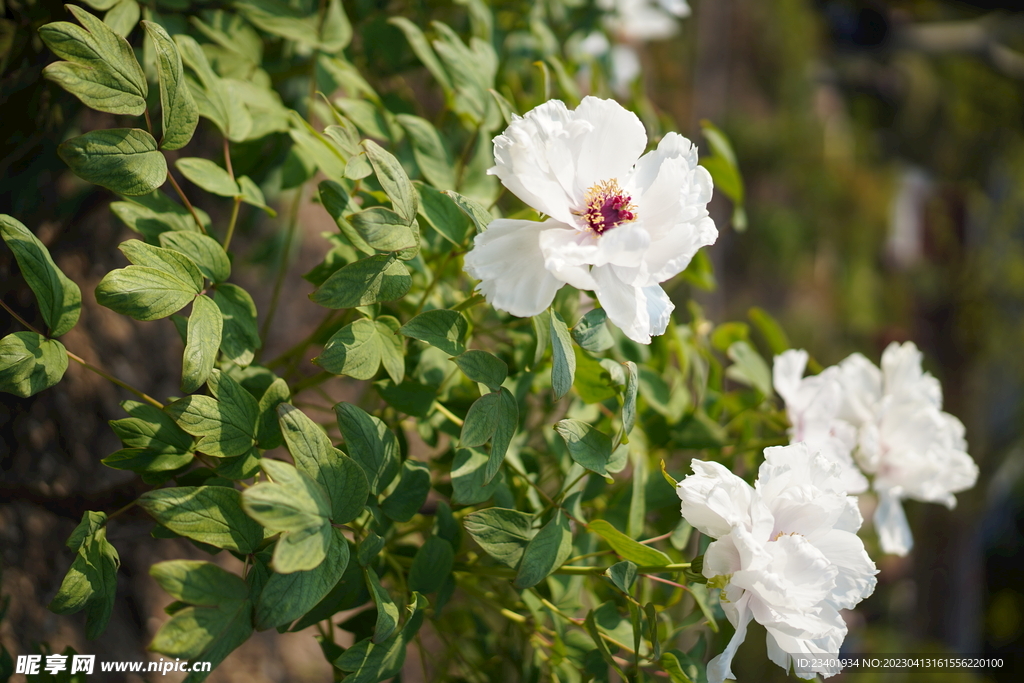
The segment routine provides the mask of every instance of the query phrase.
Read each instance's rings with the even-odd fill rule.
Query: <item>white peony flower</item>
[[[856,466],[852,454],[857,442],[857,429],[847,422],[837,418],[842,404],[842,388],[837,367],[830,367],[818,375],[803,377],[809,356],[805,350],[788,350],[775,357],[773,367],[773,380],[775,389],[784,400],[788,416],[792,425],[790,431],[791,443],[806,442],[839,467],[846,492],[855,495],[868,489],[868,481]]]
[[[666,39],[675,35],[679,28],[677,19],[684,18],[690,15],[691,10],[686,0],[657,0],[653,3],[649,0],[599,0],[599,7],[610,13],[606,20],[607,27],[622,39],[631,42],[642,42]]]
[[[706,209],[712,193],[711,175],[697,164],[697,149],[685,138],[672,132],[664,137],[656,150],[643,154],[648,138],[640,119],[615,102],[587,96],[573,112],[554,99],[513,120],[503,134],[495,138],[495,166],[491,170],[513,194],[548,218],[542,222],[496,218],[475,240],[473,249],[465,256],[465,271],[481,281],[477,288],[494,307],[522,317],[537,315],[550,305],[557,290],[566,284],[594,292],[610,319],[630,338],[643,344],[665,331],[673,305],[659,284],[683,271],[699,248],[714,243],[718,233]]]
[[[732,677],[731,663],[752,618],[766,628],[769,659],[789,671],[795,654],[836,657],[848,630],[838,610],[851,608],[874,591],[877,571],[857,534],[862,520],[854,497],[846,495],[838,467],[803,442],[794,445],[768,448],[754,488],[718,463],[692,460],[694,474],[685,478],[677,487],[682,515],[693,527],[717,540],[709,545],[704,557],[703,575],[722,587],[722,606],[736,632],[724,651],[709,662],[707,672],[708,683],[720,683]],[[839,672],[837,667],[816,669],[826,677]],[[813,678],[815,673],[796,671],[799,676]]]
[[[942,391],[939,382],[921,367],[922,354],[911,341],[901,345],[893,343],[884,351],[880,369],[858,353],[838,365],[843,391],[840,415],[858,428],[858,443],[855,456],[863,471],[873,475],[873,489],[880,495],[874,521],[883,551],[899,555],[907,554],[914,543],[901,501],[908,498],[955,507],[955,493],[971,488],[979,475],[977,466],[966,450],[964,425],[955,417],[942,411]]]

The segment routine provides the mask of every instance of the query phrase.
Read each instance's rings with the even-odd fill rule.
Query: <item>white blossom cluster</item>
[[[936,378],[921,369],[922,354],[912,342],[890,344],[881,357],[881,369],[858,353],[812,377],[802,377],[809,357],[806,351],[792,349],[774,358],[774,383],[792,423],[791,441],[807,441],[840,466],[849,493],[862,493],[868,488],[865,474],[872,476],[871,487],[879,497],[873,518],[883,552],[905,556],[914,544],[901,501],[907,498],[955,507],[955,493],[973,487],[979,470],[967,451],[964,426],[955,416],[942,411],[942,389]]]
[[[874,518],[883,551],[905,555],[913,544],[901,501],[906,498],[955,505],[954,493],[973,486],[979,471],[966,451],[963,424],[942,410],[942,390],[936,379],[921,369],[921,353],[911,342],[887,348],[880,369],[858,353],[815,376],[804,377],[808,353],[790,350],[774,359],[774,386],[785,402],[791,425],[791,446],[768,448],[753,487],[718,463],[693,460],[694,473],[678,484],[682,516],[698,530],[715,539],[706,550],[702,572],[711,585],[721,588],[722,606],[736,632],[725,651],[708,663],[708,683],[731,679],[731,662],[752,618],[766,627],[769,657],[788,671],[796,654],[836,658],[847,631],[839,610],[852,608],[874,591],[877,570],[857,534],[863,522],[855,495],[873,488],[879,499]],[[706,209],[712,194],[711,176],[697,162],[697,151],[688,139],[671,132],[649,153],[646,131],[638,118],[615,102],[587,96],[574,111],[554,99],[513,120],[495,142],[495,165],[490,171],[511,192],[540,214],[542,220],[496,219],[476,238],[464,261],[466,272],[481,281],[477,288],[495,308],[523,317],[538,315],[550,306],[557,292],[565,283],[594,294],[614,324],[630,339],[646,344],[666,330],[674,306],[659,284],[682,272],[699,249],[715,242],[718,232]],[[832,675],[840,670],[824,666],[803,676]]]
[[[709,662],[707,672],[708,683],[718,683],[733,677],[731,663],[752,618],[766,628],[769,659],[788,670],[794,654],[805,654],[823,660],[837,656],[848,629],[838,610],[851,608],[874,591],[877,571],[857,533],[862,521],[855,497],[847,495],[839,466],[806,442],[767,449],[754,488],[720,464],[693,459],[694,474],[685,478],[677,487],[683,517],[699,531],[715,539],[704,554],[703,572],[710,584],[722,587],[721,604],[736,632],[724,651]],[[839,672],[838,666],[818,668],[817,672],[828,676]],[[815,673],[797,674],[813,678]]]

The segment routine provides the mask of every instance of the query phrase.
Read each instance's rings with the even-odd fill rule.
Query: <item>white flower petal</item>
[[[876,414],[876,407],[882,396],[883,379],[881,371],[860,353],[854,353],[839,364],[841,382],[843,386],[843,405],[840,411],[839,417],[858,427],[865,422],[872,420]]]
[[[879,496],[879,500],[874,515],[874,523],[883,552],[901,556],[905,556],[913,546],[912,534],[899,498],[888,492],[882,492]]]
[[[748,590],[758,598],[760,602],[777,608],[784,606],[796,611],[797,618],[803,623],[807,613],[832,594],[838,570],[821,551],[800,534],[782,535],[776,540],[765,545],[768,553],[761,562],[732,574],[731,583]]]
[[[643,125],[637,116],[614,101],[589,96],[584,98],[574,113],[575,119],[588,122],[590,129],[575,141],[578,152],[575,161],[577,175],[575,181],[576,196],[582,198],[587,190],[600,182],[615,179],[624,179],[630,172],[647,145],[647,136]]]
[[[540,247],[540,233],[559,224],[552,220],[541,222],[521,220],[495,219],[486,231],[476,236],[473,249],[464,257],[465,272],[481,281],[477,288],[494,307],[521,317],[537,315],[550,306],[557,291],[565,284],[553,276],[545,267],[543,254]]]
[[[893,342],[882,352],[881,367],[885,394],[905,397],[905,400],[920,400],[928,403],[937,408],[942,408],[942,390],[938,380],[922,369],[923,355],[912,341],[901,345]]]
[[[838,658],[841,646],[846,634],[845,624],[841,624],[841,616],[835,613],[839,620],[833,620],[835,627],[826,635],[820,638],[805,638],[797,637],[768,626],[766,640],[769,659],[786,670],[797,669],[792,659],[792,655],[808,655],[808,659],[823,660],[834,660]],[[793,673],[800,678],[812,681],[818,673],[828,678],[840,672],[841,667],[834,665],[826,667],[818,667],[812,670],[803,668]]]
[[[657,286],[642,288],[627,284],[618,277],[612,264],[591,269],[596,285],[595,293],[610,320],[629,338],[639,343],[650,344],[651,336],[664,333],[674,306],[663,290]]]
[[[717,462],[694,459],[690,463],[695,474],[685,477],[677,486],[676,491],[682,502],[681,515],[698,531],[714,538],[724,537],[736,526],[750,528],[752,524],[751,513],[754,490],[744,481]]]
[[[735,679],[731,669],[731,663],[739,647],[745,639],[746,634],[749,623],[753,616],[749,608],[750,595],[744,595],[734,602],[723,603],[726,614],[735,630],[733,636],[723,652],[708,662],[706,670],[708,683],[724,683],[725,679]]]
[[[576,191],[576,158],[579,146],[578,138],[587,132],[589,126],[558,100],[550,100],[528,112],[524,117],[515,117],[503,133],[494,139],[495,166],[488,172],[497,176],[510,191],[526,203],[539,211],[568,224],[574,224],[575,220],[572,211],[580,201]]]
[[[790,349],[775,357],[773,363],[773,384],[775,389],[788,406],[798,400],[798,395],[809,355],[806,350]]]
[[[859,602],[873,593],[877,582],[877,569],[865,550],[863,542],[855,533],[835,529],[813,539],[813,545],[839,569],[835,581],[835,586],[830,597],[830,601],[837,609],[851,609]]]

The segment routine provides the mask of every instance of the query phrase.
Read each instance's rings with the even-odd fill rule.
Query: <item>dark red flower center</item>
[[[590,230],[598,236],[623,223],[630,222],[636,220],[636,207],[631,202],[631,197],[623,192],[616,179],[600,182],[588,190],[585,196],[586,202],[586,208],[580,214]]]

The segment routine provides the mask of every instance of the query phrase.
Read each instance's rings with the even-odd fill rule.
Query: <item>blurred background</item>
[[[718,286],[708,292],[681,278],[671,293],[680,303],[693,294],[713,322],[744,318],[757,305],[779,318],[791,341],[828,366],[859,350],[876,362],[889,341],[915,340],[944,388],[946,409],[966,423],[969,451],[982,469],[978,485],[959,495],[956,510],[912,502],[906,505],[917,545],[907,559],[880,556],[879,588],[851,617],[850,652],[984,653],[1024,667],[1024,441],[1021,427],[1024,361],[1024,13],[1010,1],[731,0],[571,2],[495,2],[495,39],[505,78],[542,98],[534,60],[554,56],[565,69],[552,94],[613,92],[637,109],[652,132],[674,129],[702,143],[700,121],[710,120],[730,137],[743,179],[743,215],[720,191],[711,208],[722,235],[708,252]],[[98,460],[120,447],[105,422],[121,416],[118,391],[75,366],[59,386],[30,399],[0,397],[0,613],[0,640],[12,651],[72,646],[111,659],[141,658],[166,600],[145,573],[152,561],[197,554],[184,542],[153,541],[142,513],[110,532],[123,562],[112,627],[97,644],[84,641],[81,617],[58,617],[45,610],[71,559],[63,543],[85,509],[116,509],[144,489],[137,479],[101,466]],[[75,99],[38,76],[52,58],[34,34],[38,25],[66,17],[56,0],[0,0],[0,213],[12,214],[39,233],[61,267],[86,291],[84,319],[67,340],[82,355],[134,383],[167,394],[176,392],[178,341],[163,328],[134,324],[96,305],[89,293],[102,274],[119,264],[115,247],[128,233],[106,208],[111,195],[83,186],[68,173],[54,150],[73,131],[94,128]],[[381,66],[371,79],[379,92],[437,96],[400,32],[385,22],[390,15],[442,19],[465,34],[472,19],[466,6],[451,3],[353,0],[344,5],[356,28],[353,61]],[[210,681],[325,681],[331,676],[309,634],[262,634],[234,654]],[[240,228],[255,278],[281,254],[284,223],[254,220]],[[325,247],[318,234],[334,227],[323,211],[313,205],[301,209],[297,272],[316,265]],[[740,681],[785,680],[785,675],[765,658],[763,637],[754,629],[735,664]],[[308,287],[296,286],[272,348],[283,349],[314,325],[315,309],[305,309]],[[0,255],[0,297],[23,315],[33,315],[33,299],[6,251]],[[284,149],[272,142],[240,150],[234,168],[257,179],[272,196],[274,181],[260,166]],[[982,681],[968,674],[859,674],[840,677],[852,681]],[[152,5],[167,14],[213,10],[219,4],[166,0]],[[1019,681],[1024,671],[1007,667],[987,680]],[[17,324],[2,315],[0,333],[15,331]],[[292,106],[304,110],[301,83]]]

